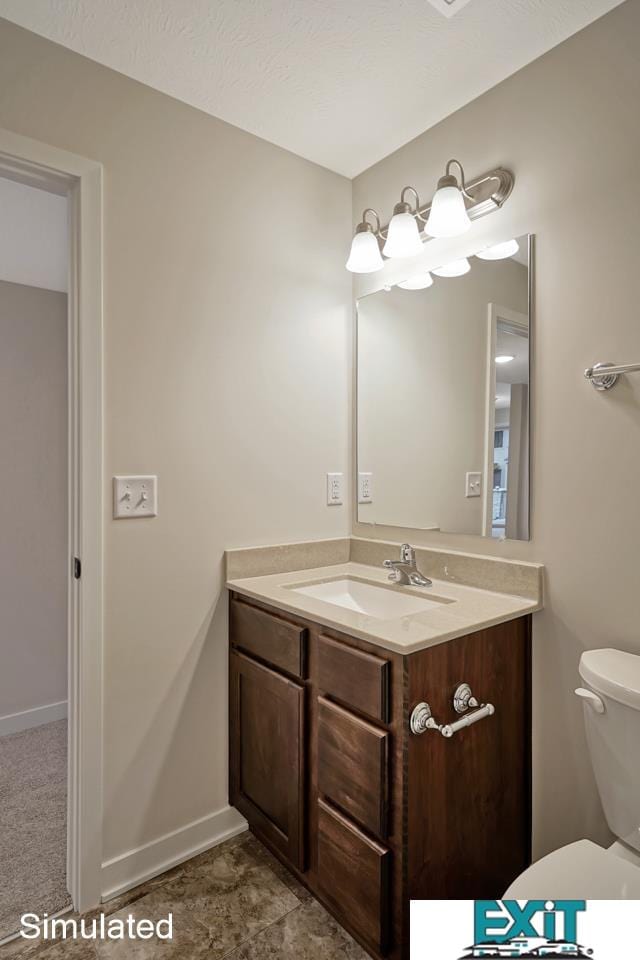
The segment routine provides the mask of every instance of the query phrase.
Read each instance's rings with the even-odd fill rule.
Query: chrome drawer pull
[[[461,684],[456,691],[453,698],[454,709],[459,713],[463,713],[470,706],[475,706],[479,708],[465,714],[451,724],[439,724],[433,716],[428,703],[423,701],[416,705],[410,717],[410,728],[412,733],[419,735],[428,730],[434,730],[446,738],[450,738],[457,732],[495,713],[495,707],[492,703],[481,704],[474,698],[468,684]]]

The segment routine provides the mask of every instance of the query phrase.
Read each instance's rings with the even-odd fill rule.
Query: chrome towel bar
[[[640,371],[640,363],[619,365],[605,362],[606,363],[597,363],[585,370],[584,375],[587,380],[590,381],[596,390],[602,391],[611,389],[617,382],[620,376],[634,372]]]

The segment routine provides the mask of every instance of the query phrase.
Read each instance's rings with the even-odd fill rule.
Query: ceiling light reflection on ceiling
[[[514,256],[519,250],[519,245],[516,239],[512,239],[507,241],[495,244],[476,254],[477,257],[484,260],[496,260],[505,259]]]
[[[468,259],[464,258],[452,261],[440,267],[433,269],[432,272],[438,276],[443,277],[459,277],[469,272],[470,266]]]
[[[426,289],[433,285],[433,279],[430,273],[424,273],[426,274],[416,276],[407,280],[398,283],[397,286],[406,290],[419,290]]]

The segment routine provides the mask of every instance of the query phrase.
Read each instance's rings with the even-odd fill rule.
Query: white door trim
[[[493,444],[495,425],[495,407],[496,373],[495,358],[497,337],[498,321],[503,320],[517,328],[529,331],[529,317],[521,312],[489,302],[488,307],[487,347],[486,368],[485,424],[484,458],[485,462],[483,492],[483,536],[490,537],[492,533],[493,479]]]
[[[56,193],[68,195],[70,201],[69,360],[69,566],[76,555],[82,561],[82,578],[78,581],[69,576],[69,691],[68,887],[76,910],[83,911],[99,904],[101,892],[102,828],[102,643],[103,639],[102,474],[102,164],[0,128],[0,175]]]

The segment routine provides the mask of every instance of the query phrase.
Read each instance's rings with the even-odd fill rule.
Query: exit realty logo
[[[411,900],[410,927],[411,960],[501,960],[508,957],[523,960],[617,960],[628,957],[640,957],[640,900],[550,900],[453,900]]]
[[[578,923],[580,915],[586,911],[586,900],[531,900],[527,901],[505,900],[475,900],[474,905],[474,943],[466,948],[459,960],[480,957],[509,957],[557,960],[564,958],[591,958],[594,950],[581,944],[578,937]]]

